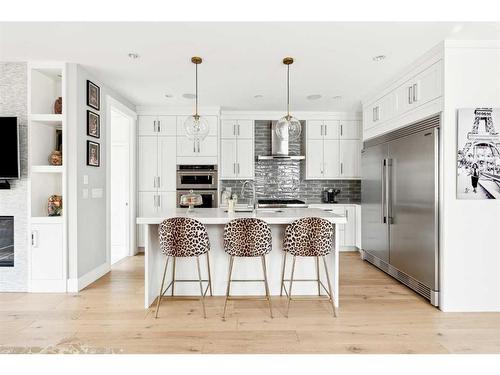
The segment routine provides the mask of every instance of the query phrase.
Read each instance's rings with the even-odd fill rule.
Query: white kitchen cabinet
[[[138,117],[138,135],[141,136],[148,136],[148,135],[152,136],[156,136],[158,133],[157,120],[158,116],[142,116],[142,115]]]
[[[307,178],[311,179],[316,178],[320,179],[324,177],[323,170],[324,172],[323,159],[323,139],[308,139],[307,142],[306,168],[307,174]]]
[[[218,152],[217,141],[217,136],[208,136],[203,140],[199,142],[189,139],[185,136],[177,136],[177,157],[217,157]],[[204,164],[201,161],[200,164]]]
[[[340,176],[347,178],[355,178],[360,177],[360,166],[361,144],[360,140],[341,140],[339,144],[340,144]]]
[[[254,179],[254,144],[253,139],[221,139],[221,179]]]
[[[254,137],[254,120],[223,120],[221,126],[221,138],[229,139],[234,138],[247,138],[249,139]]]
[[[339,138],[342,140],[357,140],[361,138],[361,122],[356,120],[343,120],[339,122],[340,132]]]
[[[336,178],[340,176],[340,170],[339,147],[339,140],[325,139],[323,147],[323,178]]]
[[[158,137],[156,136],[139,136],[138,141],[138,191],[153,191],[157,190],[158,162]]]
[[[175,116],[158,116],[158,135],[163,136],[176,136],[177,132],[177,126],[176,128],[177,121],[177,117]]]
[[[138,136],[151,136],[160,135],[171,136],[175,136],[177,131],[176,126],[176,116],[167,116],[145,115],[141,115],[138,119]]]
[[[65,283],[64,276],[64,264],[65,260],[63,252],[63,223],[32,223],[31,227],[32,235],[32,241],[30,263],[30,269],[31,291],[37,291],[38,286],[37,282],[41,283],[60,280]]]
[[[237,148],[237,141],[234,139],[221,139],[221,151],[220,170],[220,174],[222,179],[231,179],[236,178]]]
[[[324,121],[324,139],[339,139],[340,133],[340,122],[336,120],[327,120],[329,121]]]
[[[307,135],[308,139],[323,139],[324,131],[324,122],[320,120],[309,120],[306,125],[307,127]]]
[[[340,122],[336,120],[308,120],[307,123],[308,139],[339,139]]]

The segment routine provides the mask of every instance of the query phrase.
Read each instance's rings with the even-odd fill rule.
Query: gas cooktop
[[[268,207],[277,208],[285,208],[290,207],[301,208],[305,208],[309,206],[304,201],[296,199],[258,199],[258,207],[264,208]]]

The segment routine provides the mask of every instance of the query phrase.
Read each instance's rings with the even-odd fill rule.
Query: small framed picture
[[[87,105],[97,110],[100,110],[100,88],[92,82],[88,80],[87,81]]]
[[[98,114],[93,112],[89,110],[87,110],[87,135],[96,138],[100,138],[100,117]]]
[[[99,167],[100,165],[100,144],[92,141],[87,141],[87,164],[88,166]]]

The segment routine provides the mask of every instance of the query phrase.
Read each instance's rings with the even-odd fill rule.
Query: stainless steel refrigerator
[[[438,307],[439,286],[438,277],[439,263],[439,219],[438,215],[439,193],[438,181],[439,171],[439,132],[440,116],[435,116],[407,127],[365,142],[362,154],[362,177],[361,186],[362,208],[362,257],[426,298],[434,305]]]

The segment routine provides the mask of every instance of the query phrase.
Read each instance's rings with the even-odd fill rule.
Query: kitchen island
[[[335,224],[335,248],[338,249],[339,230],[338,225],[346,223],[346,218],[317,208],[300,208],[258,209],[254,212],[243,212],[229,213],[221,208],[198,208],[188,214],[186,209],[176,209],[161,217],[137,217],[137,224],[143,225],[145,234],[145,308],[149,308],[159,294],[162,274],[165,263],[165,257],[159,249],[158,226],[165,219],[171,217],[190,217],[197,220],[206,225],[211,245],[210,256],[213,295],[224,296],[226,291],[229,263],[229,256],[223,251],[223,233],[224,225],[233,219],[238,218],[252,217],[264,220],[271,226],[272,234],[272,251],[266,256],[269,287],[271,295],[280,295],[281,270],[283,257],[282,244],[284,232],[287,225],[302,217],[318,217],[323,218]],[[263,279],[260,257],[254,258],[237,258],[234,263],[233,274],[234,279]],[[327,258],[336,307],[339,303],[339,258],[338,251],[332,251]],[[176,265],[176,279],[198,279],[195,258],[178,258]],[[316,271],[315,258],[299,258],[296,263],[294,279],[316,278]],[[264,295],[264,285],[261,281],[248,283],[233,283],[231,287],[231,295]],[[317,284],[313,282],[294,282],[293,289],[293,295],[317,295]],[[199,285],[195,283],[175,283],[175,295],[188,295],[195,296],[199,295]],[[206,273],[206,259],[203,255],[200,259],[203,279],[207,278]],[[285,279],[289,278],[292,257],[288,257]],[[165,280],[172,280],[172,270],[170,266]],[[321,279],[325,280],[323,269],[321,269]]]

